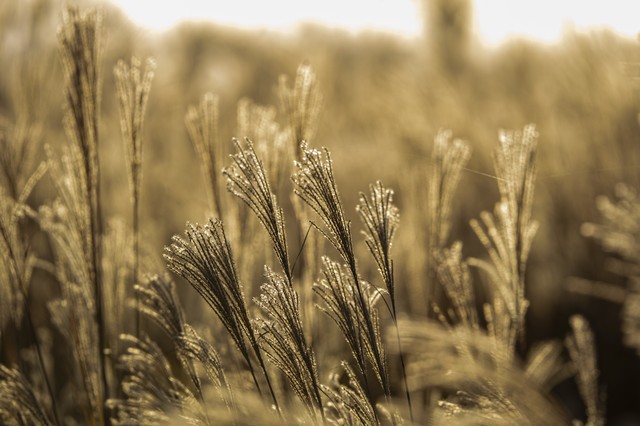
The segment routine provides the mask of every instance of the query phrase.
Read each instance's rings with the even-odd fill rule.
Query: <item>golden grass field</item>
[[[115,8],[87,1],[69,7],[56,0],[0,3],[0,423],[5,424],[531,424],[640,425],[640,200],[639,47],[637,42],[607,31],[569,32],[554,46],[516,39],[490,49],[471,37],[469,2],[432,1],[423,38],[409,40],[372,32],[356,35],[306,24],[293,35],[233,29],[209,24],[183,24],[161,35],[140,30]]]

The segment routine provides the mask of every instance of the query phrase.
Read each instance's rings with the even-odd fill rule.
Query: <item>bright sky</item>
[[[312,21],[356,32],[365,29],[375,29],[398,33],[407,37],[419,36],[421,29],[419,0],[179,0],[110,0],[119,5],[138,25],[149,29],[162,31],[184,20],[210,21],[247,28],[263,28],[288,32],[302,21]],[[636,0],[475,0],[475,31],[485,43],[495,45],[512,35],[524,36],[546,42],[558,40],[565,28],[572,27],[580,30],[590,27],[609,27],[624,35],[635,37],[640,30],[640,2]]]

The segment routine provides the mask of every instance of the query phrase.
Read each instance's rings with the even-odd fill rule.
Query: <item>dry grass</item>
[[[322,102],[316,75],[309,65],[299,66],[293,86],[280,79],[280,107],[261,107],[243,99],[238,106],[239,137],[230,156],[220,137],[218,98],[210,93],[186,113],[186,130],[199,158],[212,218],[203,225],[187,223],[183,236],[176,236],[163,252],[167,269],[176,276],[176,283],[159,266],[141,267],[142,139],[154,68],[150,60],[143,71],[139,60],[118,63],[114,71],[131,205],[131,227],[114,219],[105,227],[101,190],[100,133],[102,22],[101,13],[67,8],[58,38],[65,79],[65,126],[68,142],[60,154],[48,147],[47,161],[30,174],[23,170],[33,168],[24,122],[0,134],[9,149],[0,156],[4,188],[0,194],[0,339],[14,349],[0,364],[0,420],[5,424],[254,424],[383,424],[579,424],[581,420],[554,399],[553,388],[573,375],[584,404],[586,425],[602,425],[605,419],[593,332],[584,316],[571,316],[568,338],[529,345],[526,333],[529,279],[527,269],[538,222],[533,219],[537,168],[538,134],[534,125],[499,133],[494,159],[498,198],[494,211],[470,222],[485,254],[467,259],[461,241],[451,243],[453,198],[470,156],[470,145],[443,131],[436,135],[425,193],[428,207],[420,224],[426,244],[410,248],[421,256],[420,274],[399,281],[397,271],[404,258],[391,252],[400,229],[400,210],[394,203],[394,191],[378,181],[359,196],[356,211],[362,222],[363,241],[370,257],[359,250],[348,211],[339,192],[334,162],[328,148],[313,148]],[[635,191],[621,186],[619,204],[599,201],[606,223],[582,228],[624,259],[624,273],[631,279],[638,278],[638,203]],[[54,353],[43,347],[41,334],[33,327],[30,300],[35,265],[54,276],[58,295],[46,301],[51,322],[65,341]],[[625,336],[638,349],[638,291],[632,286],[625,298]],[[28,219],[38,225],[53,249],[52,260],[37,259],[22,223]],[[28,196],[47,171],[57,197],[37,210],[28,206]],[[187,283],[210,308],[197,320],[198,309],[179,300]],[[255,270],[263,271],[261,286],[254,286]]]

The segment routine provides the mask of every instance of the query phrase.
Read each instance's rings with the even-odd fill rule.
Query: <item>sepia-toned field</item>
[[[163,34],[141,30],[110,5],[85,0],[70,7],[57,0],[0,2],[0,423],[9,425],[226,424],[381,424],[640,425],[640,92],[640,45],[609,31],[566,32],[560,43],[550,45],[515,39],[492,49],[480,44],[471,33],[472,1],[423,0],[425,35],[412,40],[374,32],[355,34],[304,24],[293,35],[236,29],[202,23],[185,23]]]

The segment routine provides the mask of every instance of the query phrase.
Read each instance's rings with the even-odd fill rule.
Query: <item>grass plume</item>
[[[219,177],[219,172],[222,168],[222,148],[218,133],[218,97],[211,93],[206,93],[198,105],[189,107],[185,120],[190,139],[198,156],[205,181],[211,209],[218,219],[223,219],[220,194],[224,190]]]
[[[277,407],[277,402],[250,319],[228,240],[227,240],[221,220],[211,220],[204,226],[187,224],[186,240],[175,235],[173,244],[165,249],[165,256],[170,270],[186,279],[209,305],[216,314],[231,336],[241,354],[247,363],[258,390],[260,390],[251,359],[251,350],[254,353],[263,371],[274,402]]]
[[[132,230],[133,236],[132,241],[133,263],[132,279],[135,283],[139,282],[139,278],[140,205],[142,178],[142,138],[144,118],[155,69],[155,62],[151,59],[147,59],[144,70],[141,70],[140,59],[133,57],[130,65],[120,60],[114,69],[117,95],[119,106],[121,131],[125,147],[132,211]],[[136,335],[140,334],[139,317],[136,312]]]

